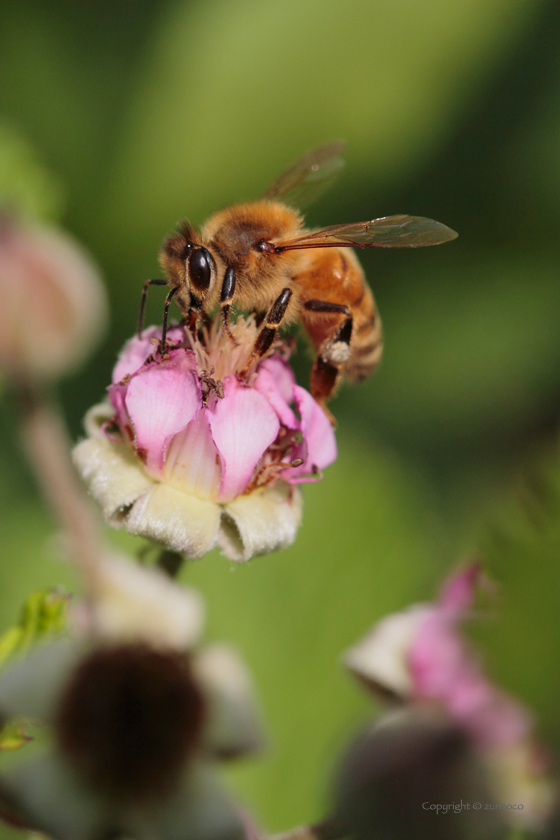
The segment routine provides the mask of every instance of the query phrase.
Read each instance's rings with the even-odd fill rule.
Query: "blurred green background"
[[[232,783],[268,829],[279,830],[319,816],[338,749],[372,710],[338,665],[339,654],[383,614],[433,594],[441,577],[461,559],[480,552],[500,587],[499,609],[475,633],[493,675],[534,707],[549,743],[560,744],[558,651],[559,647],[560,470],[556,453],[560,399],[560,63],[560,5],[554,0],[345,0],[204,0],[100,0],[78,4],[65,0],[5,0],[0,6],[0,186],[17,180],[18,195],[29,212],[60,222],[89,246],[105,276],[112,306],[111,329],[91,362],[59,389],[72,434],[79,437],[82,414],[102,396],[116,352],[133,330],[143,280],[160,275],[156,258],[162,238],[182,216],[197,224],[218,207],[259,196],[286,165],[307,149],[338,137],[348,140],[347,169],[335,187],[307,214],[310,225],[356,221],[401,212],[435,218],[460,232],[460,239],[442,247],[405,252],[371,252],[361,255],[385,324],[386,350],[381,370],[363,386],[343,388],[332,407],[339,421],[340,458],[318,486],[306,487],[305,520],[296,544],[289,550],[234,569],[218,555],[190,567],[183,576],[202,588],[208,598],[209,636],[234,639],[251,664],[271,736],[267,755],[232,773]],[[7,393],[0,404],[0,526],[2,530],[1,626],[8,626],[29,590],[48,583],[71,582],[70,572],[58,563],[50,523],[18,447],[17,414]],[[162,293],[155,290],[149,305],[150,321],[161,319]],[[298,358],[298,373],[305,378],[309,362]],[[136,550],[138,543],[116,534],[116,540]]]

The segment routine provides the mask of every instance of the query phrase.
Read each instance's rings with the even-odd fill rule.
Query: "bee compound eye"
[[[188,270],[190,283],[196,290],[202,292],[207,291],[210,283],[211,275],[211,265],[209,252],[204,248],[199,247],[192,250],[188,263]]]

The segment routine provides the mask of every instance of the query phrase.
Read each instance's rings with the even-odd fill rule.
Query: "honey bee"
[[[186,221],[164,241],[159,260],[167,279],[146,281],[143,292],[139,326],[141,331],[146,292],[151,284],[171,286],[166,301],[161,349],[164,353],[167,310],[174,297],[186,323],[194,327],[200,316],[220,306],[224,332],[235,342],[229,327],[231,305],[259,315],[263,321],[246,368],[269,352],[280,327],[300,318],[315,352],[310,384],[311,395],[324,407],[342,379],[359,382],[372,373],[379,363],[383,345],[381,323],[370,288],[352,248],[416,247],[439,244],[454,239],[458,234],[444,225],[427,218],[398,215],[358,223],[337,225],[315,230],[306,230],[299,210],[331,183],[344,164],[341,154],[345,144],[337,142],[312,150],[301,157],[278,178],[259,201],[231,206],[212,215],[199,232]]]

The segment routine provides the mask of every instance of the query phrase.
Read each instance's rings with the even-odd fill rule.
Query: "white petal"
[[[148,538],[162,544],[191,558],[201,557],[213,548],[216,542],[221,514],[221,508],[215,503],[197,498],[165,484],[155,484],[152,489],[135,503],[130,512],[126,525],[127,529],[130,533]]]
[[[143,803],[128,812],[121,821],[122,836],[135,838],[135,840],[246,840],[238,807],[231,802],[222,787],[214,768],[209,764],[198,761],[190,769],[177,787],[168,797],[161,801]]]
[[[61,840],[91,840],[91,838],[105,836],[109,828],[113,828],[111,821],[113,815],[102,801],[89,792],[62,758],[56,754],[49,753],[36,758],[17,769],[9,780],[9,787],[13,790],[17,804],[21,804],[25,815],[30,819],[30,823],[49,836]]]
[[[92,632],[112,641],[144,641],[158,647],[185,650],[190,648],[199,640],[204,620],[204,606],[201,598],[195,590],[177,586],[162,573],[155,569],[141,566],[115,556],[100,559],[91,583],[91,599],[88,606]]]
[[[73,450],[73,459],[76,466],[94,498],[101,507],[105,520],[114,527],[121,527],[128,508],[153,486],[153,481],[146,475],[131,449],[125,444],[115,443],[104,437],[92,437],[79,443]]]
[[[344,655],[344,664],[359,677],[372,684],[405,699],[413,690],[413,681],[408,662],[408,653],[420,626],[431,613],[431,607],[419,603],[404,611],[390,615],[379,622],[370,633]]]
[[[83,421],[86,432],[89,437],[97,437],[106,439],[102,426],[114,417],[115,413],[115,409],[107,400],[94,406],[87,411]]]
[[[529,737],[513,746],[496,750],[484,756],[484,760],[489,770],[490,781],[497,801],[509,803],[523,803],[524,809],[507,810],[507,817],[513,827],[520,826],[536,832],[542,831],[550,817],[557,799],[556,788],[551,776],[545,772],[548,768],[543,755],[539,755],[540,749]]]
[[[228,645],[217,643],[204,648],[195,660],[195,670],[209,703],[209,725],[204,744],[218,757],[233,757],[258,750],[263,740],[259,713],[249,672],[244,663],[234,649]]]
[[[293,543],[301,521],[302,511],[302,498],[297,488],[291,488],[284,481],[277,484],[235,499],[226,505],[218,538],[218,544],[227,557],[236,561],[245,561],[256,555],[287,547]]]
[[[0,675],[0,717],[5,718],[16,716],[26,717],[35,720],[47,720],[52,716],[61,692],[64,688],[70,673],[83,651],[83,646],[74,642],[62,641],[49,644],[32,652],[24,658],[5,668]]]

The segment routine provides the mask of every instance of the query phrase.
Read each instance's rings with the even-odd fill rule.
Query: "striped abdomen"
[[[301,300],[318,300],[344,305],[350,310],[353,320],[348,359],[340,365],[340,372],[345,379],[352,381],[361,381],[374,371],[378,364],[382,353],[383,343],[381,322],[372,293],[366,281],[361,266],[352,250],[334,249],[318,249],[312,255],[307,271],[294,279],[300,288]],[[302,310],[301,318],[319,357],[327,352],[345,319],[342,315],[321,314]]]

